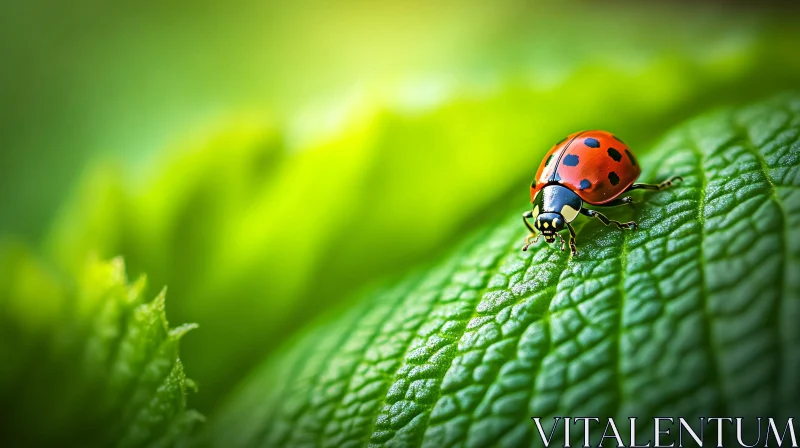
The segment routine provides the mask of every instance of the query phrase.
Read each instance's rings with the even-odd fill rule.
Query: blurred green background
[[[438,256],[466,231],[514,202],[525,208],[528,184],[543,154],[559,138],[578,129],[608,128],[641,152],[664,130],[700,111],[745,102],[798,85],[800,65],[796,7],[785,3],[673,2],[438,2],[294,1],[258,2],[180,1],[124,3],[81,0],[70,3],[43,1],[5,3],[0,19],[0,208],[2,240],[28,245],[55,272],[78,275],[88,257],[124,256],[130,276],[147,273],[152,293],[168,284],[167,313],[172,323],[197,322],[200,328],[182,342],[182,361],[200,389],[189,403],[206,414],[253,367],[304,323],[345,301],[354,291]],[[22,332],[41,333],[53,317],[33,299],[19,309],[4,309],[4,319],[25,319]]]

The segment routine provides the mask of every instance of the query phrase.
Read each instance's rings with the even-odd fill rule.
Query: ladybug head
[[[582,200],[573,191],[559,184],[547,185],[541,189],[534,199],[533,206],[532,215],[535,219],[534,225],[543,237],[547,243],[553,243],[559,236],[559,232],[563,230],[567,227],[568,223],[574,220],[582,206]]]
[[[540,214],[537,216],[535,226],[542,234],[546,242],[551,243],[555,241],[557,233],[565,228],[566,222],[562,214],[551,212]]]

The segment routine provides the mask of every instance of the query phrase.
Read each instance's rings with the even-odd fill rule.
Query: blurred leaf
[[[133,272],[147,272],[154,285],[170,285],[173,318],[202,324],[204,331],[187,341],[183,354],[204,389],[197,405],[208,409],[240,376],[299,326],[367,282],[399,272],[422,260],[429,260],[471,228],[482,223],[500,198],[516,191],[521,202],[540,155],[559,137],[580,128],[608,128],[638,149],[678,118],[715,104],[735,102],[796,84],[800,69],[792,43],[800,43],[800,34],[785,30],[779,36],[760,28],[722,21],[691,34],[698,38],[674,47],[675,21],[660,17],[640,45],[625,47],[632,34],[622,29],[605,32],[606,42],[620,53],[578,45],[571,29],[559,33],[551,24],[515,43],[513,68],[490,72],[484,83],[421,80],[402,101],[379,101],[369,96],[327,135],[318,130],[324,120],[314,121],[308,132],[294,133],[286,126],[239,121],[182,145],[167,158],[154,160],[146,175],[131,177],[129,169],[100,167],[90,175],[53,230],[49,244],[61,266],[79,266],[90,252],[107,258],[122,254]]]
[[[640,195],[635,210],[608,210],[611,216],[637,219],[641,229],[627,233],[585,218],[578,233],[579,255],[571,259],[555,245],[538,244],[528,252],[519,251],[526,232],[515,209],[508,220],[477,232],[442,262],[391,287],[365,294],[348,312],[314,325],[279,356],[270,356],[214,418],[206,434],[212,446],[362,446],[366,444],[404,446],[527,446],[538,439],[530,417],[588,416],[649,419],[655,416],[726,416],[787,418],[800,412],[800,389],[794,375],[800,366],[800,286],[796,274],[800,266],[800,95],[789,95],[746,108],[727,110],[700,117],[670,132],[643,160],[644,180],[653,181],[680,173],[686,181],[667,191]]]
[[[92,262],[77,283],[77,291],[30,256],[23,248],[7,245],[0,254],[0,328],[3,336],[0,340],[0,401],[9,406],[0,422],[0,438],[5,446],[37,446],[48,445],[71,446],[170,446],[187,433],[193,423],[202,417],[197,413],[186,409],[186,390],[195,386],[185,376],[178,355],[179,340],[193,325],[169,329],[164,312],[165,291],[148,304],[142,300],[144,279],[128,285],[121,258],[107,263]]]

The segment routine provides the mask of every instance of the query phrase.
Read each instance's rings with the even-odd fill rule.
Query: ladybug
[[[559,232],[566,227],[570,234],[569,244],[571,255],[577,255],[576,235],[571,223],[579,214],[598,219],[606,225],[613,223],[620,229],[634,230],[639,226],[633,221],[624,223],[610,219],[593,209],[585,208],[586,204],[598,207],[613,207],[632,203],[631,196],[619,197],[625,193],[636,189],[653,190],[663,190],[672,186],[674,182],[684,180],[679,176],[674,176],[659,184],[634,183],[640,174],[641,169],[634,155],[626,144],[609,132],[596,130],[573,133],[551,148],[545,156],[530,187],[532,210],[523,213],[523,221],[531,233],[525,240],[524,251],[543,235],[546,242],[553,243],[558,236],[563,252],[565,243]],[[535,219],[533,227],[528,219]]]

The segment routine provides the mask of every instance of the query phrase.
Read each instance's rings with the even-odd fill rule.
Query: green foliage
[[[610,36],[607,44],[622,53],[597,55],[576,44],[574,36],[557,39],[564,31],[546,28],[525,36],[532,49],[514,48],[514,62],[486,86],[448,84],[435,103],[421,105],[370,103],[349,118],[335,133],[321,136],[318,130],[296,144],[281,126],[237,123],[198,141],[188,142],[140,178],[130,178],[124,169],[97,168],[52,231],[49,246],[62,267],[79,266],[88,253],[98,253],[103,257],[124,256],[132,272],[147,272],[154,284],[170,286],[172,314],[176,320],[198,322],[204,328],[184,346],[184,357],[203,387],[201,406],[208,409],[244,372],[311,317],[339,302],[363,283],[401,271],[460,239],[461,232],[484,223],[471,221],[494,208],[498,198],[512,191],[523,201],[525,188],[543,152],[563,135],[580,128],[610,128],[638,150],[676,119],[715,104],[742,99],[794,83],[800,70],[792,56],[795,47],[778,45],[799,40],[788,32],[778,38],[765,31],[745,32],[725,22],[688,34],[675,52],[674,20],[651,28],[646,44],[629,49]]]
[[[20,247],[7,245],[0,254],[0,360],[0,401],[6,406],[0,424],[0,440],[4,446],[171,446],[188,431],[201,415],[186,409],[186,393],[195,386],[184,374],[178,355],[179,340],[194,324],[169,329],[164,312],[165,290],[149,303],[143,301],[144,277],[130,285],[126,279],[122,259],[116,259],[106,263],[92,262],[75,281],[61,279]]]
[[[741,112],[706,117],[678,132],[648,157],[644,149],[664,130],[702,110],[739,104],[796,86],[800,73],[800,33],[791,16],[756,8],[591,3],[563,6],[451,2],[410,9],[406,2],[310,7],[318,0],[237,5],[211,1],[184,7],[147,1],[125,8],[87,4],[48,7],[20,2],[14,13],[0,15],[4,67],[0,84],[11,87],[0,110],[0,242],[22,234],[42,259],[11,243],[0,248],[0,445],[172,445],[201,417],[185,405],[187,389],[193,389],[178,359],[178,342],[190,326],[167,328],[163,294],[146,303],[143,280],[128,284],[124,270],[170,289],[170,321],[198,322],[203,330],[182,342],[181,355],[203,393],[193,397],[192,408],[213,411],[236,383],[269,355],[270,359],[230,401],[207,435],[220,443],[278,442],[410,441],[440,442],[443,433],[474,444],[530,438],[525,413],[582,410],[614,413],[683,410],[737,412],[752,403],[740,395],[768,396],[752,410],[779,404],[789,413],[797,396],[787,373],[799,366],[792,352],[796,261],[796,146],[785,147],[796,131],[797,100],[778,101]],[[636,210],[644,230],[624,235],[593,222],[581,224],[580,256],[573,261],[545,246],[525,255],[516,251],[524,233],[519,220],[486,228],[439,265],[357,299],[351,292],[431,260],[506,209],[504,197],[525,203],[527,185],[545,149],[566,134],[587,127],[613,130],[660,172],[645,173],[653,181],[679,169],[688,180],[673,191],[652,195]],[[351,312],[305,330],[278,356],[273,350],[320,314],[342,309],[350,296]],[[89,159],[95,161],[53,223],[56,206]],[[162,149],[155,145],[200,126],[199,136]],[[696,372],[695,383],[665,384],[663,377],[685,378]],[[632,219],[632,209],[613,213]]]
[[[478,231],[442,261],[390,287],[365,293],[349,310],[311,326],[278,356],[271,357],[247,380],[208,427],[205,441],[214,446],[344,446],[421,444],[425,446],[522,446],[536,439],[530,416],[684,416],[797,416],[800,393],[795,375],[800,365],[800,285],[796,274],[800,267],[800,95],[788,95],[750,107],[722,111],[700,117],[670,132],[642,161],[645,180],[656,181],[677,173],[686,180],[668,191],[641,194],[634,209],[609,209],[609,216],[637,219],[641,229],[627,233],[585,218],[578,232],[579,255],[571,259],[556,246],[541,244],[520,252],[525,231],[516,205],[507,220]]]

